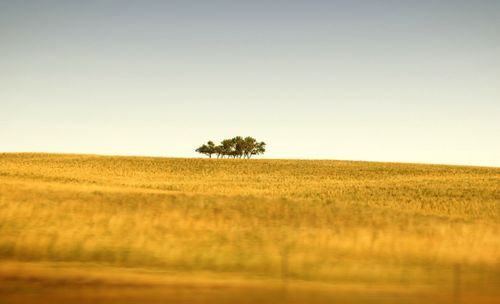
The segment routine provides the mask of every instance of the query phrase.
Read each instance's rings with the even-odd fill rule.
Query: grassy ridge
[[[494,288],[500,281],[500,168],[492,168],[336,161],[178,159],[79,155],[24,154],[0,154],[0,260],[35,263],[78,263],[83,266],[97,264],[108,267],[148,269],[198,277],[201,273],[246,279],[301,281],[311,284],[372,284],[409,287],[423,286],[438,290],[451,290],[454,270],[460,269],[460,292],[465,296],[495,294]]]

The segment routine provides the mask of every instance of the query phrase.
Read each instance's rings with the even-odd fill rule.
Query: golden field
[[[0,303],[422,303],[500,303],[500,168],[340,161],[197,159],[13,153],[0,154]]]

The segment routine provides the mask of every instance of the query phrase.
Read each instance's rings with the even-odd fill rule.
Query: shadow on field
[[[449,290],[434,288],[430,286],[416,286],[411,284],[391,285],[352,283],[324,283],[297,281],[284,278],[282,280],[232,279],[221,280],[192,274],[187,276],[115,269],[100,268],[85,270],[80,268],[54,265],[47,267],[31,263],[3,262],[0,266],[0,303],[5,304],[18,303],[22,304],[83,303],[131,303],[288,303],[451,303],[498,303],[493,286],[489,289],[485,285],[482,293],[471,293],[462,287],[462,269],[457,265],[451,272]]]

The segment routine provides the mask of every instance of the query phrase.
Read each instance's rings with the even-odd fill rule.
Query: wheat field
[[[500,168],[317,160],[254,160],[129,157],[57,154],[3,153],[0,157],[0,303],[422,303],[500,303]]]

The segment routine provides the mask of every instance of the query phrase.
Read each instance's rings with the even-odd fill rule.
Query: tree
[[[234,157],[242,158],[242,157],[244,153],[245,143],[244,139],[240,136],[237,136],[232,139],[234,147],[234,152],[233,150]]]
[[[264,154],[266,150],[266,143],[264,142],[259,142],[256,146],[255,151],[256,149],[256,151],[255,155]]]
[[[235,137],[230,139],[223,139],[219,145],[215,145],[213,141],[209,141],[205,144],[196,149],[196,152],[207,155],[210,159],[213,154],[217,154],[217,158],[223,158],[226,156],[236,158],[245,158],[250,159],[254,155],[264,154],[266,150],[265,147],[267,145],[263,142],[259,142],[254,138],[249,136],[244,138],[240,136]]]
[[[207,144],[205,144],[196,149],[195,151],[199,153],[207,155],[210,159],[212,156],[212,155],[216,153],[215,144],[214,145],[213,141],[208,141]]]
[[[226,139],[221,142],[222,154],[223,156],[226,155],[229,157],[234,155],[234,148],[235,144],[233,140],[231,139]]]
[[[214,149],[216,156],[217,154],[217,158],[222,158],[223,156],[223,152],[222,147],[221,145],[217,145],[217,147],[216,145]]]
[[[244,146],[243,153],[244,157],[249,159],[250,158],[255,147],[257,142],[255,138],[249,136],[244,138]]]
[[[265,148],[266,144],[263,142],[256,142],[253,147],[249,156],[247,157],[249,158],[253,155],[255,155],[264,154],[266,150]]]
[[[208,151],[212,154],[216,153],[215,148],[216,147],[213,141],[208,141],[207,143]]]

